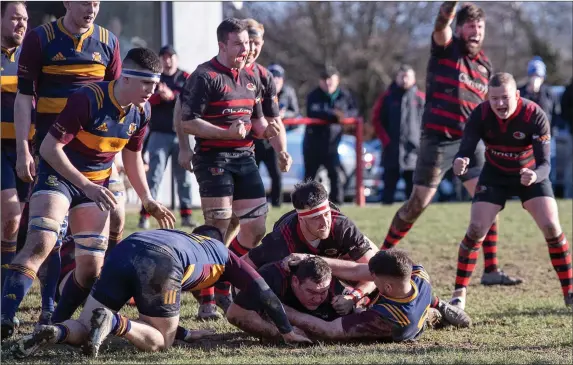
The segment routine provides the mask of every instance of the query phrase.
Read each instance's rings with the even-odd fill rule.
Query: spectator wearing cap
[[[341,166],[338,151],[338,146],[342,138],[343,130],[341,123],[344,119],[358,116],[358,110],[354,99],[350,92],[339,85],[339,72],[333,66],[327,66],[320,73],[319,87],[310,92],[307,98],[307,117],[319,119],[325,121],[327,125],[310,125],[306,126],[303,144],[303,155],[305,170],[305,179],[314,179],[320,167],[324,166],[327,170],[330,187],[329,200],[337,204],[343,203],[344,195],[340,173]]]
[[[406,184],[406,196],[410,196],[413,186],[413,175],[417,160],[420,136],[422,116],[424,108],[425,94],[417,89],[415,72],[410,65],[403,65],[399,68],[394,81],[378,98],[372,111],[372,124],[383,146],[382,165],[384,169],[383,176],[384,187],[382,197],[382,204],[393,204],[398,180],[402,177]]]
[[[147,173],[147,181],[152,195],[155,199],[164,174],[169,157],[176,162],[179,152],[179,142],[173,124],[173,117],[176,100],[190,74],[178,68],[178,57],[174,47],[167,45],[160,49],[159,54],[163,69],[160,81],[154,94],[150,97],[151,111],[150,129],[146,149],[149,153],[149,169]],[[183,226],[193,227],[197,224],[192,220],[191,201],[191,173],[177,163],[172,163],[173,173],[177,186],[177,192],[180,204],[180,213]],[[149,215],[142,206],[140,214],[139,228],[149,229]]]
[[[273,75],[278,97],[281,119],[289,119],[299,117],[300,115],[298,100],[295,89],[289,85],[284,83],[285,79],[285,70],[280,64],[273,64],[267,67],[268,69]]]

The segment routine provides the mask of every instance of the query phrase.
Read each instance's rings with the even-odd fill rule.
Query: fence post
[[[365,199],[363,181],[363,171],[364,167],[363,160],[363,120],[364,119],[360,118],[355,119],[356,123],[355,135],[356,139],[356,200],[356,204],[361,207],[365,207]]]

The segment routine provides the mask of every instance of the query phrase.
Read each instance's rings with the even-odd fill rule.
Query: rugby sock
[[[16,255],[16,251],[17,243],[16,241],[11,242],[2,240],[1,243],[1,258],[0,256],[1,271],[0,276],[1,274],[0,291],[2,287],[3,289],[4,280],[8,272],[8,266]]]
[[[483,242],[470,239],[466,234],[459,248],[457,270],[456,274],[455,289],[466,288],[469,284],[471,275],[474,271],[479,254],[479,250]]]
[[[200,304],[215,304],[215,301],[214,286],[212,286],[207,288],[201,289],[200,294]]]
[[[52,319],[52,323],[59,323],[71,318],[76,309],[83,303],[90,293],[90,289],[84,288],[76,281],[75,272],[71,276],[71,278],[67,280],[62,291],[62,293]]]
[[[69,335],[70,330],[69,329],[66,325],[60,323],[53,325],[56,327],[60,330],[60,332],[56,341],[56,343],[64,343],[67,339]]]
[[[439,301],[439,297],[434,295],[431,302],[430,307],[436,309],[438,308]]]
[[[38,278],[41,284],[42,312],[54,312],[56,291],[58,290],[58,285],[61,269],[61,258],[60,254],[61,244],[59,241],[50,254],[39,269],[38,274]]]
[[[2,317],[5,318],[12,319],[15,315],[23,299],[31,287],[36,276],[36,273],[32,270],[20,265],[14,264],[9,264],[5,280],[5,284],[2,292],[1,305],[1,309]]]
[[[110,333],[116,336],[121,337],[125,336],[130,330],[131,328],[131,321],[126,317],[118,313],[115,313],[112,318],[112,329]]]
[[[551,261],[560,281],[563,293],[566,297],[571,292],[573,292],[573,275],[571,257],[569,250],[569,244],[563,232],[559,236],[550,239],[546,239],[547,244]]]
[[[404,238],[412,227],[414,223],[409,223],[401,219],[398,211],[395,215],[393,219],[390,227],[381,249],[386,250],[394,247],[398,244],[400,240]]]
[[[235,237],[232,241],[229,247],[229,250],[237,255],[239,258],[246,254],[251,250],[241,245],[238,239],[238,236],[235,236]]]
[[[483,242],[484,264],[484,272],[487,273],[497,271],[498,267],[497,252],[497,242],[498,238],[497,231],[497,224],[495,221],[490,228]]]
[[[230,289],[231,285],[230,282],[226,281],[221,281],[223,282],[217,282],[214,289],[216,294],[226,296],[230,296]]]
[[[180,210],[180,214],[181,218],[185,218],[188,217],[192,215],[192,209],[188,208],[181,208]]]
[[[186,341],[187,337],[191,334],[191,331],[181,326],[178,326],[176,332],[176,334],[175,339],[178,340],[182,341]]]
[[[108,245],[107,249],[105,253],[105,258],[107,258],[109,254],[117,245],[122,239],[123,235],[123,230],[119,231],[121,232],[110,232],[109,234]]]

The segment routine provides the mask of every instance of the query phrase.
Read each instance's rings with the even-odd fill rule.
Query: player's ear
[[[520,91],[518,88],[516,91],[516,97],[519,98],[520,96]]]
[[[294,286],[298,287],[300,286],[300,282],[297,276],[293,275],[291,281]]]

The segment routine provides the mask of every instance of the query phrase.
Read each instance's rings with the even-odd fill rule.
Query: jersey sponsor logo
[[[470,87],[475,89],[484,94],[486,94],[488,90],[487,86],[481,83],[475,81],[471,79],[468,75],[464,73],[460,73],[459,76],[459,81],[464,84]]]
[[[100,63],[102,62],[102,58],[100,53],[98,52],[93,52],[92,56],[92,60],[96,62]]]
[[[251,91],[255,91],[256,90],[256,86],[254,84],[250,83],[249,82],[246,86],[247,89]]]
[[[57,177],[53,175],[49,175],[46,180],[45,184],[53,187],[58,186],[58,181]]]
[[[533,136],[532,136],[534,140],[543,144],[547,144],[550,143],[551,138],[550,134],[540,135],[542,136],[534,134]]]
[[[517,131],[513,133],[513,137],[518,140],[523,140],[526,136],[523,132]]]
[[[65,61],[66,59],[61,52],[59,52],[50,60],[55,61]]]
[[[106,132],[108,132],[107,122],[106,124],[105,122],[103,123],[99,126],[96,128],[95,129],[99,131]]]
[[[223,115],[234,114],[242,113],[243,114],[251,114],[252,112],[252,110],[248,108],[226,108],[228,109],[224,109],[222,112]]]
[[[489,148],[487,150],[491,155],[499,157],[503,157],[513,159],[519,159],[522,154],[527,153],[529,152],[527,151],[518,153],[510,152],[505,152],[499,151]]]
[[[137,127],[138,126],[134,123],[131,123],[129,126],[127,133],[130,136],[136,131]]]

